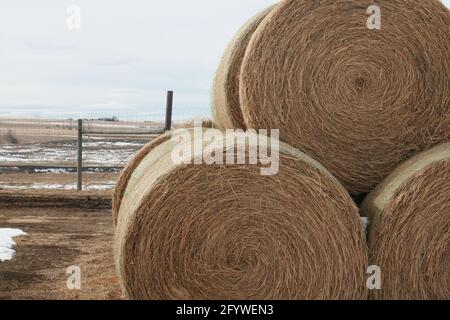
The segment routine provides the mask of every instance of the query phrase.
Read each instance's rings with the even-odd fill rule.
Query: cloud
[[[5,1],[0,12],[0,68],[0,114],[26,111],[35,114],[49,114],[57,112],[78,113],[90,111],[103,113],[108,116],[110,112],[148,112],[164,108],[166,90],[175,90],[175,115],[187,115],[194,113],[210,114],[210,90],[216,67],[228,42],[243,23],[261,9],[273,4],[274,0],[222,0],[218,1],[204,0],[153,0],[149,1],[141,0],[116,1],[102,0],[42,0],[38,1],[17,0]],[[67,6],[77,4],[81,9],[81,30],[74,32],[66,29]]]
[[[47,114],[63,111],[69,113],[92,111],[107,112],[120,111],[147,112],[164,108],[166,91],[175,90],[175,114],[188,114],[194,111],[209,115],[210,89],[216,66],[228,41],[241,24],[259,10],[272,3],[272,0],[222,1],[198,0],[187,1],[181,0],[174,1],[156,0],[149,1],[131,0],[124,2],[78,0],[73,2],[57,0],[42,0],[37,3],[21,0],[6,3],[0,12],[0,39],[3,45],[0,50],[2,72],[0,74],[0,114],[22,113]],[[73,33],[66,28],[67,6],[75,4],[81,8],[81,30]]]
[[[27,49],[31,51],[37,50],[40,51],[59,51],[72,50],[76,49],[76,47],[73,43],[55,42],[44,42],[34,41],[30,41],[25,43]]]

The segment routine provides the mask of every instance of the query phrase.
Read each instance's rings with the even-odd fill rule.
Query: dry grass
[[[227,47],[217,70],[213,86],[212,103],[212,112],[215,124],[222,129],[246,128],[241,109],[239,98],[239,76],[242,63],[249,42],[254,32],[261,22],[275,6],[272,6],[260,12],[248,21],[236,34]]]
[[[448,267],[450,263],[450,144],[444,144],[419,155],[408,161],[397,169],[379,186],[368,196],[363,205],[362,212],[372,218],[369,237],[370,260],[371,264],[380,266],[382,271],[382,290],[373,293],[373,297],[377,299],[412,299],[416,300],[433,299],[450,299],[450,271]]]
[[[122,297],[115,273],[112,246],[113,228],[111,222],[110,210],[70,208],[66,203],[65,207],[57,205],[54,209],[50,205],[43,208],[30,208],[10,206],[0,208],[0,226],[8,228],[20,228],[29,234],[16,238],[16,256],[13,260],[0,263],[0,299],[62,299],[66,300],[79,299],[118,299]],[[68,277],[66,273],[67,268],[74,265],[81,266],[81,290],[69,290],[66,285]]]
[[[366,10],[372,1],[358,0],[310,1],[285,0],[281,2],[263,21],[252,36],[242,64],[240,78],[240,100],[246,128],[279,128],[281,139],[305,152],[320,162],[336,176],[352,194],[369,192],[403,161],[432,146],[450,140],[450,88],[449,84],[450,64],[450,15],[448,10],[439,0],[382,0],[375,2],[382,10],[382,30],[368,30]]]
[[[166,141],[147,154],[134,169],[122,198],[116,231],[116,265],[120,281],[128,297],[135,299],[364,299],[367,295],[364,278],[367,256],[365,241],[360,223],[358,210],[347,192],[322,166],[299,151],[282,144],[279,174],[275,176],[262,176],[258,165],[175,165],[171,160],[172,143]]]

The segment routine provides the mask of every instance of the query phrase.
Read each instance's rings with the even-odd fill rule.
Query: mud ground
[[[72,300],[83,299],[121,299],[122,297],[115,271],[113,249],[113,226],[109,207],[110,193],[84,193],[68,192],[60,193],[60,197],[55,197],[49,192],[44,192],[34,197],[35,192],[2,192],[0,194],[0,228],[20,228],[28,235],[15,238],[15,245],[16,256],[10,261],[0,262],[0,299],[68,299]],[[81,271],[81,290],[68,290],[67,283],[69,276],[66,272],[69,266],[79,266]],[[23,199],[15,202],[10,199],[20,199]]]

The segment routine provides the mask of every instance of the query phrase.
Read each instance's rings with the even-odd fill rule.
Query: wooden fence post
[[[166,113],[165,126],[164,130],[167,131],[171,130],[172,118],[173,100],[173,91],[168,91],[167,94]]]
[[[77,152],[77,190],[80,191],[82,190],[82,149],[83,129],[83,123],[82,119],[78,119],[78,125]]]

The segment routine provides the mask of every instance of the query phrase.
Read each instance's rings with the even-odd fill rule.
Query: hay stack
[[[129,181],[133,173],[136,168],[147,155],[155,148],[161,144],[171,139],[172,135],[172,132],[167,132],[154,139],[139,150],[127,164],[119,177],[118,181],[117,181],[112,202],[112,212],[114,225],[116,227],[121,203],[126,189]]]
[[[150,152],[161,144],[169,140],[177,134],[178,130],[172,130],[160,135],[152,140],[139,150],[127,164],[121,173],[116,184],[116,185],[112,201],[112,213],[114,226],[118,225],[117,224],[118,216],[120,210],[120,206],[129,181],[131,178],[134,171],[140,163]],[[202,128],[212,128],[213,125],[211,121],[202,121]],[[187,129],[188,130],[193,133],[194,128]]]
[[[449,83],[450,65],[450,15],[448,9],[437,0],[380,0],[375,2],[381,8],[381,30],[369,30],[367,9],[374,2],[363,0],[341,0],[327,1],[285,0],[269,13],[253,34],[242,62],[240,78],[240,101],[246,128],[277,128],[281,130],[281,139],[305,152],[320,162],[338,178],[351,193],[356,194],[370,191],[404,160],[439,143],[450,141],[450,87]]]
[[[213,119],[220,129],[246,128],[244,123],[239,100],[239,75],[242,62],[248,44],[254,32],[261,22],[275,6],[272,6],[259,13],[251,19],[239,30],[226,49],[217,71],[213,86],[212,103],[212,109]]]
[[[450,299],[450,142],[434,148],[415,157],[405,163],[396,170],[379,186],[365,200],[362,211],[372,219],[369,236],[370,258],[370,263],[381,267],[382,275],[382,290],[373,294],[376,299]]]
[[[366,297],[365,283],[366,249],[358,211],[347,192],[321,165],[299,151],[284,144],[280,146],[280,168],[276,176],[261,176],[259,165],[177,165],[172,162],[171,154],[176,142],[171,139],[154,148],[137,166],[131,176],[122,200],[115,238],[116,264],[120,281],[127,296],[134,299],[362,299]],[[200,152],[182,157],[186,161],[200,158]],[[216,130],[213,139],[220,147],[221,135]],[[218,147],[217,153],[226,152],[226,148]],[[260,141],[260,148],[267,149]],[[190,146],[192,141],[183,142]]]

